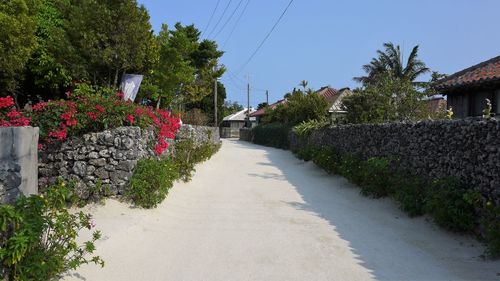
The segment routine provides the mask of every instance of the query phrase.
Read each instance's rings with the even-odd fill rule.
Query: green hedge
[[[446,178],[430,181],[397,169],[397,161],[386,158],[378,157],[363,159],[354,155],[343,155],[337,152],[332,147],[318,149],[313,147],[304,147],[294,152],[300,159],[311,160],[317,165],[329,173],[342,175],[360,187],[363,195],[377,198],[390,196],[399,202],[400,208],[411,216],[417,216],[427,213],[431,215],[437,224],[451,231],[466,233],[474,233],[480,228],[487,246],[487,254],[491,257],[500,257],[500,206],[496,205],[493,200],[483,197],[480,193],[468,189],[455,179]]]
[[[165,199],[174,182],[179,179],[186,181],[190,180],[195,169],[195,165],[208,159],[219,150],[220,144],[203,143],[197,146],[191,139],[179,141],[175,145],[173,156],[168,157],[143,159],[139,160],[136,168],[131,178],[128,189],[126,193],[126,198],[130,200],[134,205],[144,208],[154,208]]]
[[[259,125],[252,129],[253,137],[253,142],[257,144],[279,148],[285,149],[289,149],[289,144],[288,135],[291,129],[291,127],[287,125],[278,123],[270,123],[272,124]]]

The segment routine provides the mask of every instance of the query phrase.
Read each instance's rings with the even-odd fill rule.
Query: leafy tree
[[[267,102],[262,102],[264,103],[259,103],[257,107],[257,111],[258,110],[265,108],[269,106]]]
[[[379,78],[389,72],[394,78],[396,78],[413,82],[421,75],[429,71],[424,62],[418,59],[418,53],[419,47],[418,45],[413,48],[408,58],[405,67],[403,64],[403,59],[399,45],[395,45],[389,42],[384,44],[385,51],[377,50],[378,58],[373,58],[370,63],[363,66],[363,69],[367,75],[359,77],[355,77],[354,80],[361,83],[365,86],[376,83]],[[418,85],[418,81],[414,84]]]
[[[135,72],[145,72],[151,67],[150,44],[152,40],[151,26],[148,13],[144,6],[139,6],[135,0],[114,1],[110,0],[100,1],[84,0],[78,1],[72,0],[67,12],[67,25],[66,32],[75,51],[71,62],[74,67],[72,71],[75,77],[92,80],[94,84],[113,86],[117,87],[120,75],[128,71]]]
[[[222,116],[224,117],[235,113],[240,111],[244,109],[244,107],[237,102],[235,101],[233,102],[229,101],[225,101],[222,107]]]
[[[36,16],[36,21],[37,27],[35,32],[37,45],[27,65],[27,70],[25,82],[23,86],[24,92],[28,94],[34,92],[44,99],[56,99],[60,97],[64,88],[68,87],[72,79],[71,71],[65,60],[72,56],[68,47],[70,44],[65,29],[65,25],[66,21],[63,14],[64,8],[69,6],[69,0],[43,0]]]
[[[1,95],[13,95],[17,102],[19,81],[22,79],[22,72],[36,45],[35,31],[36,27],[36,21],[35,16],[40,3],[39,0],[10,0],[0,2],[0,34],[3,34],[0,38],[0,87],[2,90]]]
[[[413,121],[426,118],[428,114],[426,101],[424,100],[425,94],[416,90],[412,83],[409,80],[393,77],[389,72],[384,75],[380,75],[377,82],[370,83],[363,89],[359,89],[353,94],[343,99],[343,108],[347,111],[346,120],[349,123],[379,123],[395,121]]]
[[[177,22],[174,30],[169,30],[167,25],[163,25],[157,39],[159,48],[159,59],[152,73],[147,80],[153,85],[157,85],[159,88],[151,90],[151,95],[152,99],[157,101],[157,106],[164,104],[170,105],[172,102],[177,109],[187,108],[191,108],[213,92],[213,81],[222,76],[226,68],[218,66],[218,59],[222,56],[223,52],[217,50],[217,46],[215,42],[207,40],[199,41],[200,32],[192,25],[184,26]]]
[[[193,103],[187,104],[186,107],[187,110],[198,109],[202,110],[208,117],[209,119],[208,125],[214,125],[214,91],[212,90],[209,95],[203,97],[200,101]],[[226,91],[224,86],[221,82],[217,82],[217,118],[218,122],[222,122],[222,119],[229,114],[225,115],[227,113],[224,108],[225,104],[226,95]]]
[[[324,97],[316,94],[306,93],[300,90],[293,89],[292,93],[287,93],[288,97],[285,103],[278,104],[275,109],[269,110],[262,120],[262,123],[284,123],[292,126],[304,121],[314,120],[318,120],[326,118],[328,109],[328,103]]]

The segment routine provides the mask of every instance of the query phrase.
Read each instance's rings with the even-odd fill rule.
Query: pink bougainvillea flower
[[[95,105],[95,108],[98,112],[103,113],[105,112],[105,108],[101,105]]]
[[[70,98],[71,94],[71,91],[66,91],[65,94],[67,98]]]
[[[127,117],[127,121],[131,124],[135,123],[134,122],[134,116],[132,115],[128,115]]]
[[[14,100],[11,96],[7,96],[7,97],[0,98],[0,108],[6,108],[10,107],[14,105]]]
[[[20,112],[16,111],[18,110],[13,109],[6,114],[10,119],[14,119],[19,117],[20,116]]]
[[[75,119],[71,119],[66,121],[66,125],[70,127],[75,126],[76,126],[77,122],[77,120]]]
[[[124,93],[122,91],[118,91],[117,93],[116,91],[116,97],[119,99],[123,99],[124,97]]]
[[[97,114],[94,112],[87,112],[87,115],[90,119],[94,121],[97,120]]]
[[[42,102],[38,103],[32,106],[33,111],[40,111],[44,110],[47,105],[47,102]]]

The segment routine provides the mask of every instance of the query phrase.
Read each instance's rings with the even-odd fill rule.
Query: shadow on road
[[[484,261],[479,257],[483,251],[482,246],[469,237],[460,236],[445,232],[427,221],[425,217],[410,219],[398,209],[396,204],[390,199],[377,200],[364,197],[359,194],[359,189],[340,177],[326,174],[311,162],[307,163],[297,159],[288,151],[260,146],[243,141],[233,140],[235,145],[248,150],[251,156],[251,150],[265,150],[268,162],[261,162],[257,164],[277,167],[282,174],[249,174],[256,177],[285,180],[293,185],[302,198],[304,202],[283,202],[291,208],[310,213],[327,221],[335,232],[343,239],[349,242],[350,249],[361,265],[370,270],[374,277],[379,280],[500,280],[496,273],[500,268],[500,262]]]

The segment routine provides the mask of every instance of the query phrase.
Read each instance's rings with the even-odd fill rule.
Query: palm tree
[[[299,86],[303,87],[304,91],[305,94],[307,86],[308,85],[308,81],[304,80],[302,80],[299,84]]]
[[[385,51],[377,50],[378,58],[373,58],[371,62],[363,66],[363,70],[368,74],[365,76],[355,77],[354,80],[365,85],[371,84],[377,81],[378,77],[382,74],[389,74],[396,78],[404,79],[415,83],[413,84],[420,84],[414,80],[419,76],[430,71],[430,69],[426,67],[425,63],[418,58],[419,45],[415,46],[409,56],[405,66],[403,66],[403,60],[399,44],[396,47],[394,44],[389,42],[384,44]]]

